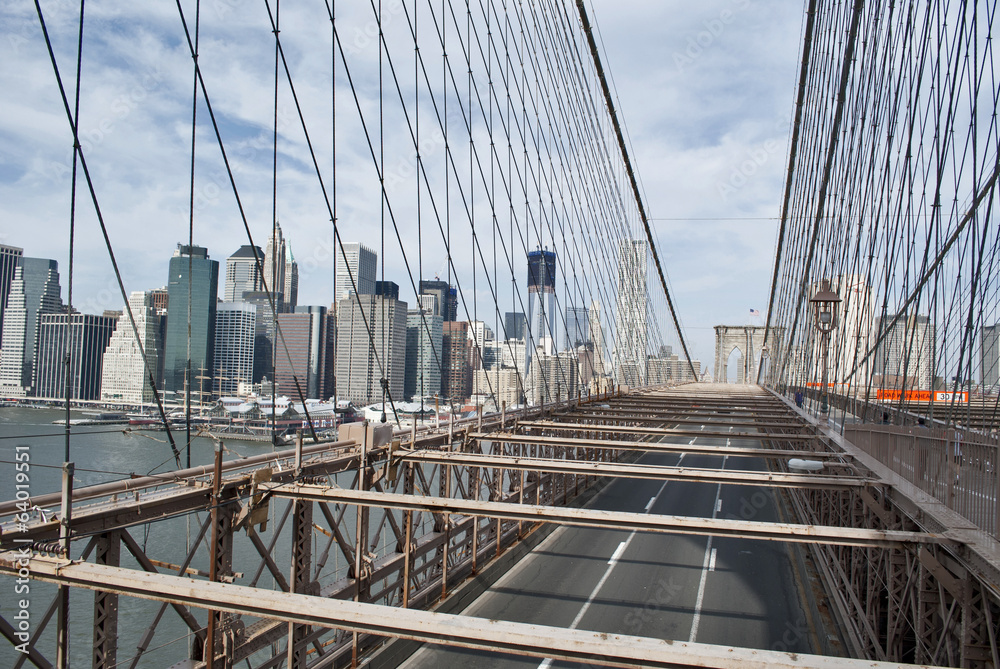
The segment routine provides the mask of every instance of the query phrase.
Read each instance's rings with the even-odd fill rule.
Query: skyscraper
[[[104,353],[100,397],[103,402],[120,402],[124,404],[140,404],[154,401],[153,390],[149,383],[150,369],[155,379],[161,369],[162,357],[162,336],[160,332],[160,317],[154,305],[157,299],[153,291],[144,292],[139,291],[131,293],[128,303],[133,315],[141,344],[137,341],[126,310],[119,318]]]
[[[175,399],[179,400],[185,391],[185,380],[190,378],[190,392],[210,392],[212,385],[211,380],[214,370],[215,327],[218,289],[218,262],[210,259],[206,248],[179,244],[169,264],[168,295],[169,308],[164,349],[164,391],[175,393]],[[190,311],[190,367],[188,363],[188,321]]]
[[[1000,382],[1000,323],[989,326],[983,326],[981,334],[982,338],[981,345],[982,381],[983,386],[990,388],[992,392],[996,392],[995,388]]]
[[[338,247],[335,251],[335,303],[351,295],[355,290],[355,285],[358,295],[374,294],[377,269],[377,254],[367,247],[358,242],[344,242],[343,247],[346,257],[346,262]]]
[[[50,398],[66,398],[66,371],[67,337],[69,337],[69,353],[71,362],[69,392],[71,400],[99,400],[101,394],[102,364],[105,351],[115,326],[115,318],[93,315],[73,314],[70,319],[66,313],[50,313],[39,315],[34,386],[36,396]]]
[[[619,383],[631,385],[644,385],[647,337],[647,242],[643,240],[623,240],[620,244],[618,270],[617,305],[615,324],[615,340],[614,371]]]
[[[506,339],[526,339],[526,323],[525,314],[518,312],[506,312],[504,320]]]
[[[264,253],[257,246],[243,245],[227,259],[224,295],[225,302],[235,302],[242,301],[244,292],[263,291],[263,283],[261,279],[261,273],[258,269],[258,259],[261,264],[265,263]]]
[[[485,369],[491,367],[495,361],[494,334],[491,328],[482,321],[474,321],[469,323],[470,352],[470,364],[472,369]]]
[[[254,354],[254,362],[253,383],[260,383],[265,376],[273,381],[273,353],[275,349],[276,333],[275,309],[282,314],[283,302],[278,294],[274,296],[274,309],[272,309],[272,301],[269,293],[261,291],[255,292],[244,292],[243,301],[256,306],[256,328]]]
[[[275,350],[275,379],[280,393],[299,401],[299,390],[303,393],[306,399],[319,399],[323,390],[324,360],[327,318],[325,306],[304,306],[297,307],[295,313],[278,314],[278,322],[282,335]]]
[[[0,334],[3,330],[3,324],[4,314],[7,308],[11,285],[14,277],[15,270],[20,260],[23,256],[23,249],[4,245],[0,245]]]
[[[383,370],[393,399],[402,398],[403,392],[406,352],[406,322],[407,304],[393,297],[392,286],[382,285],[382,295],[364,294],[342,299],[338,305],[336,361],[336,372],[338,397],[359,404],[381,402],[383,398],[381,382]],[[372,337],[365,325],[366,320]]]
[[[2,338],[0,338],[0,396],[15,397],[26,397],[33,393],[32,385],[35,374],[35,358],[39,316],[43,314],[56,313],[62,310],[59,280],[58,264],[55,260],[21,257],[15,270],[11,284],[7,307],[4,311]]]
[[[457,290],[445,281],[436,280],[421,280],[419,283],[419,293],[422,295],[434,295],[437,299],[437,313],[442,316],[443,320],[446,322],[457,320]]]
[[[280,223],[275,223],[274,231],[268,242],[264,258],[264,276],[268,290],[276,294],[282,293],[281,300],[285,306],[283,311],[292,312],[297,304],[298,274],[298,267],[291,250],[290,244],[284,239]]]
[[[894,316],[889,316],[877,322],[877,333],[885,333],[884,337],[877,347],[874,355],[873,372],[880,377],[879,384],[882,388],[900,388],[906,390],[932,390],[934,379],[935,328],[927,316],[912,314],[902,316],[892,325]]]
[[[605,377],[606,373],[604,360],[606,355],[604,334],[601,322],[601,304],[596,299],[592,299],[589,311],[589,317],[590,339],[593,343],[594,349],[593,369],[595,377]]]
[[[558,401],[564,401],[575,395],[578,391],[578,361],[576,353],[572,351],[568,351],[557,354],[550,354],[540,353],[532,359],[530,375],[527,392],[529,401],[536,405]]]
[[[251,383],[253,379],[254,365],[255,339],[257,331],[257,307],[254,303],[240,302],[223,302],[217,306],[214,345],[214,371],[217,376],[214,390],[223,396],[236,394],[240,383]]]
[[[429,397],[441,393],[441,376],[443,329],[443,320],[440,315],[420,309],[410,309],[407,314],[406,363],[404,383],[404,396],[410,398],[417,396]]]
[[[528,338],[526,353],[526,377],[530,368],[532,357],[539,346],[545,354],[554,354],[555,344],[555,318],[556,310],[555,301],[556,255],[554,251],[536,250],[528,253],[528,293],[529,301],[527,318]]]
[[[566,309],[566,332],[564,348],[566,350],[573,349],[582,345],[590,343],[589,310],[585,307],[576,307],[568,306]]]
[[[442,395],[455,403],[461,404],[471,395],[471,369],[470,362],[472,341],[469,334],[470,330],[469,323],[465,321],[450,321],[443,323],[442,334],[443,366]]]

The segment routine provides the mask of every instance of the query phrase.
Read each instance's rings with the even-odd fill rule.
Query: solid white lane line
[[[654,503],[656,498],[655,497],[651,497],[649,501],[645,507],[645,510],[648,512],[651,508]]]
[[[715,571],[716,564],[717,548],[712,548],[711,553],[709,564],[709,571]]]
[[[712,551],[712,536],[709,536],[707,543],[695,606],[691,632],[689,636],[689,642],[695,641],[700,623],[701,615],[703,604],[709,564]],[[719,487],[721,490],[721,483]]]
[[[712,547],[712,541],[713,537],[709,536],[707,541],[705,554],[703,562],[703,567],[696,600],[691,632],[689,638],[689,642],[695,642],[700,623],[705,591],[710,563],[712,563],[712,568],[714,571],[714,561],[713,559],[715,551]],[[722,483],[717,486],[716,500],[713,508],[712,519],[716,518],[721,499],[720,500]],[[724,470],[728,456],[724,456],[722,468]]]
[[[637,533],[637,530],[633,530],[626,541],[620,543],[608,562],[608,567],[583,606],[570,625],[568,629],[575,629],[582,619],[596,597],[609,577],[617,562],[618,558],[623,554],[634,537]],[[667,484],[665,480],[656,495],[650,501],[647,505],[646,512],[648,513],[656,499],[661,495]],[[553,659],[546,659],[539,665],[538,669],[547,669],[552,665]],[[680,459],[683,459],[683,453]]]

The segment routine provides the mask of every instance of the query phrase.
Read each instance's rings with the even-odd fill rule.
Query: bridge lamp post
[[[828,394],[828,359],[830,334],[837,328],[837,308],[842,299],[836,293],[831,291],[829,281],[823,280],[820,291],[810,301],[814,307],[815,319],[815,327],[822,336],[822,356],[823,360],[822,381],[823,392],[820,411],[824,416],[829,413]]]

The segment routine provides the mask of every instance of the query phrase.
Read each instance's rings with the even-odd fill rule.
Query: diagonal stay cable
[[[73,135],[75,152],[79,159],[88,187],[105,243],[125,306],[137,345],[144,362],[148,359],[142,343],[131,307],[128,302],[127,295],[94,185],[79,138],[78,129],[67,96],[39,1],[35,0],[35,6],[66,115]],[[148,373],[148,377],[176,464],[181,467],[180,454],[170,430],[160,394],[157,388],[151,367],[145,364]]]
[[[693,376],[697,377],[685,339],[680,327],[676,311],[666,281],[650,227],[647,216],[629,156],[602,64],[583,0],[577,0],[577,5],[584,31],[587,36],[594,62],[613,126],[617,137],[622,156],[650,248],[673,321],[684,353]]]
[[[195,62],[195,72],[217,141],[244,228],[254,255],[256,268],[260,276],[272,313],[277,321],[277,309],[273,295],[266,284],[263,262],[259,257],[252,236],[240,196],[214,111],[201,70],[184,13],[179,0],[175,0],[190,53]],[[314,441],[318,440],[297,376],[293,375],[306,417],[307,423]],[[277,327],[276,331],[286,355],[290,360],[290,355],[281,328]]]

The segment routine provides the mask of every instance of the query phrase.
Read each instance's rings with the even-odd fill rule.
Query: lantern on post
[[[829,412],[828,362],[829,344],[830,335],[837,327],[838,305],[842,300],[838,294],[830,290],[830,284],[829,280],[823,280],[820,285],[820,290],[810,301],[814,308],[815,326],[822,338],[822,366],[822,399],[820,412],[826,416]]]

